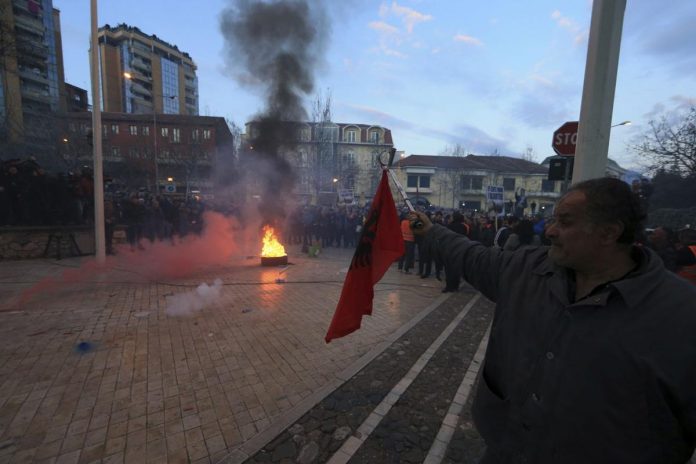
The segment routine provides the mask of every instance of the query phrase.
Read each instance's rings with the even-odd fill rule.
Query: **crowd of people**
[[[14,159],[0,163],[0,226],[14,225],[35,226],[82,224],[90,221],[93,216],[93,205],[94,189],[91,171],[87,168],[65,174],[49,175],[33,158],[24,160]]]

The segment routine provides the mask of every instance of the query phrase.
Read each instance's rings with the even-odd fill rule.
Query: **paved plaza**
[[[343,383],[346,370],[371,352],[376,355],[386,347],[384,342],[441,296],[439,281],[399,273],[393,265],[376,289],[373,316],[364,318],[362,330],[327,345],[323,339],[340,293],[352,250],[328,249],[317,258],[308,258],[296,247],[289,247],[290,265],[285,269],[260,267],[258,257],[237,256],[227,264],[184,279],[145,283],[136,269],[115,269],[105,274],[93,273],[39,293],[22,305],[16,304],[19,293],[48,276],[56,277],[79,266],[88,258],[0,262],[0,462],[220,462],[245,445],[268,435]],[[186,318],[166,314],[168,296],[192,291],[203,282],[210,284],[218,277],[224,282],[218,300]]]

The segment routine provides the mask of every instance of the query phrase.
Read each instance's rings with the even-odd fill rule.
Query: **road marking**
[[[477,377],[481,365],[484,359],[490,333],[491,326],[490,324],[487,330],[483,337],[468,369],[455,395],[439,431],[423,463],[424,464],[440,464],[446,453],[447,448],[456,428],[460,414],[466,403]]]
[[[398,382],[382,401],[370,414],[358,428],[355,434],[347,439],[338,451],[328,460],[327,464],[346,464],[378,425],[427,364],[440,347],[467,314],[481,296],[477,293],[428,348],[413,365],[406,375]]]

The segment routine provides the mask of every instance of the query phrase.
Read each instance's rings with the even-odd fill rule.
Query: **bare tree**
[[[648,130],[640,136],[639,140],[630,146],[639,156],[641,162],[649,172],[655,173],[662,170],[686,177],[696,175],[696,108],[692,106],[683,117],[675,121],[670,121],[666,116],[662,116],[658,121],[650,121]]]
[[[523,160],[536,163],[536,158],[535,154],[534,149],[531,145],[528,145],[525,150],[525,151],[522,156]]]
[[[461,143],[456,143],[452,145],[447,145],[440,153],[441,156],[450,156],[463,157],[468,155],[468,151]]]
[[[337,160],[336,143],[338,135],[335,133],[336,127],[332,121],[331,100],[331,92],[328,88],[325,97],[320,91],[313,103],[312,110],[312,121],[314,129],[313,145],[314,151],[314,177],[313,181],[316,195],[321,191],[331,188],[331,180],[337,173],[338,164]]]

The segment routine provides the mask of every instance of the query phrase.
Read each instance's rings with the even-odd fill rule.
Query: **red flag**
[[[339,301],[325,339],[327,343],[333,339],[345,336],[360,328],[362,316],[371,314],[374,291],[373,287],[382,277],[392,263],[404,253],[404,243],[400,228],[400,223],[389,185],[387,171],[385,170],[373,201],[344,283]]]

